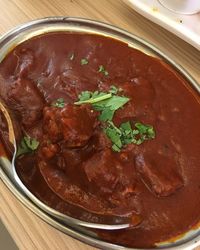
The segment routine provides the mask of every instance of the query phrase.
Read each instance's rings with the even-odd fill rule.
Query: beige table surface
[[[119,0],[0,0],[0,32],[1,34],[21,23],[37,18],[60,15],[82,17],[103,21],[118,26],[142,37],[154,44],[173,59],[188,70],[195,79],[200,83],[200,52],[188,44],[162,28],[152,23],[135,12],[123,2]],[[63,234],[50,226],[44,222],[22,205],[11,193],[1,181],[0,183],[0,212],[1,218],[20,249],[33,250],[39,249],[50,250],[91,250],[95,248],[86,245]],[[197,25],[200,25],[200,21]]]

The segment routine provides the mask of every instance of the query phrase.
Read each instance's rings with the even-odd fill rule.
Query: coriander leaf
[[[107,99],[100,101],[93,104],[93,108],[98,111],[103,111],[106,107],[106,105],[108,101],[108,99]],[[112,98],[112,95],[111,96]]]
[[[103,65],[100,65],[98,71],[98,72],[102,72],[105,76],[108,76],[110,74],[108,72]]]
[[[118,147],[116,146],[118,145],[113,144],[112,146],[112,150],[116,152],[120,152],[122,150]]]
[[[99,118],[100,121],[108,121],[113,119],[114,113],[115,111],[125,105],[129,100],[129,98],[112,94],[110,91],[107,93],[97,91],[93,92],[87,91],[83,91],[79,96],[79,101],[78,101],[73,104],[78,105],[80,105],[85,103],[92,104],[92,107],[97,111],[101,111]],[[113,89],[110,90],[116,92],[117,90],[117,88],[113,86]]]
[[[112,123],[114,122],[108,122],[108,127],[104,129],[104,131],[109,139],[112,141],[113,145],[114,148],[120,150],[120,149],[123,145],[122,146],[121,135],[121,131]]]
[[[139,145],[143,143],[144,142],[144,138],[138,138],[140,139],[135,140],[137,139],[134,139],[133,143],[137,145]]]
[[[114,122],[109,121],[107,122],[107,126],[108,127],[104,128],[104,131],[113,144],[112,147],[113,150],[119,152],[121,148],[127,145],[132,143],[138,145],[142,144],[145,140],[147,140],[155,138],[155,132],[152,126],[143,124],[141,123],[136,123],[135,126],[138,129],[132,129],[130,121],[123,123],[119,126],[119,128],[112,123]]]
[[[127,103],[130,99],[126,97],[118,96],[112,96],[114,97],[110,98],[106,104],[106,108],[107,107],[109,106],[111,110],[116,110],[118,109]]]
[[[151,126],[149,126],[147,133],[148,134],[148,138],[150,138],[154,139],[155,137],[155,131],[153,127]]]
[[[135,122],[135,127],[138,129],[141,134],[146,133],[148,126],[145,125],[141,123],[137,122],[136,124]]]
[[[108,93],[102,92],[96,91],[92,93],[92,98],[94,98],[106,95],[106,94],[110,94]]]
[[[108,107],[104,109],[103,110],[99,117],[99,120],[102,121],[112,120],[112,119],[114,115],[114,110],[112,110]]]
[[[147,125],[137,122],[139,123],[135,123],[135,127],[139,130],[140,134],[142,134],[146,136],[147,138],[151,139],[155,138],[155,132],[152,126],[151,125]]]
[[[115,86],[113,85],[111,85],[110,88],[109,92],[113,94],[117,94],[119,89]]]
[[[81,92],[81,94],[77,97],[79,97],[79,101],[83,101],[88,100],[91,98],[92,94],[92,92],[88,91],[85,91]]]
[[[94,98],[92,97],[86,100],[80,101],[73,103],[76,105],[80,105],[86,103],[91,104],[102,101],[103,100],[108,99],[112,97],[112,94],[108,93],[110,94],[99,95],[101,94],[95,96],[97,97]]]
[[[138,135],[140,133],[139,130],[135,129],[132,130],[133,135]]]
[[[27,146],[24,140],[22,140],[18,148],[17,149],[16,157],[17,157],[24,154],[28,153],[32,152],[31,151]]]
[[[112,96],[111,98],[104,100],[101,101],[93,104],[93,108],[98,111],[102,111],[101,115],[99,117],[100,121],[103,121],[112,120],[115,111],[120,108],[124,105],[129,101],[129,98],[118,96]]]
[[[31,149],[33,151],[37,149],[39,145],[39,143],[35,138],[25,137],[24,136],[24,140],[29,149]]]
[[[128,131],[132,130],[130,122],[128,121],[129,122],[122,123],[120,126],[120,128],[126,131]]]
[[[121,137],[119,133],[118,135],[118,132],[113,128],[107,128],[106,130],[106,134],[110,139],[113,143],[114,144],[118,146],[120,149],[122,146]]]
[[[58,98],[52,105],[52,106],[62,108],[65,106],[65,103],[63,98]]]
[[[17,150],[16,157],[17,157],[24,154],[30,153],[34,151],[38,148],[39,144],[39,142],[34,138],[28,137],[30,136],[26,136],[24,137],[23,137],[19,145]]]
[[[81,60],[81,65],[87,65],[89,63],[87,59],[83,58]]]

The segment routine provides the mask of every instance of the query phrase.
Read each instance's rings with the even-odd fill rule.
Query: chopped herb
[[[99,120],[102,121],[111,121],[113,118],[115,111],[116,110],[112,110],[108,107],[104,107],[106,108],[102,108],[102,111],[100,115],[99,116]]]
[[[115,95],[113,92],[117,93],[118,89],[114,86],[111,86],[111,88],[108,93],[95,91],[95,92],[86,91],[82,92],[79,96],[79,101],[78,101],[73,104],[80,105],[86,103],[92,104],[93,108],[98,111],[101,111],[101,113],[98,120],[103,121],[112,120],[115,111],[120,108],[124,106],[129,100],[129,98]]]
[[[136,129],[132,129],[131,125],[129,121],[121,124],[119,128],[115,126],[113,122],[109,121],[108,120],[108,125],[104,130],[107,136],[112,142],[113,143],[112,147],[113,151],[119,152],[122,148],[124,146],[132,143],[138,145],[142,144],[145,140],[154,139],[155,137],[155,132],[152,126],[143,124],[141,123],[136,123],[135,125]]]
[[[155,137],[155,132],[153,127],[152,126],[143,124],[138,122],[138,123],[135,124],[135,126],[139,131],[140,134],[143,135],[144,139],[154,139]]]
[[[21,141],[17,151],[16,157],[17,157],[24,154],[30,153],[34,151],[38,148],[39,144],[39,142],[34,138],[28,137],[30,136],[25,136]]]
[[[105,94],[107,93],[96,92],[92,93],[92,92],[85,91],[84,93],[83,91],[79,97],[79,101],[74,103],[74,104],[79,105],[86,103],[91,104],[103,101],[104,100],[108,99],[112,97],[112,94],[111,93]]]
[[[80,95],[79,93],[78,99],[79,97],[79,102],[75,103],[76,105],[77,103],[80,104],[80,102],[88,100],[92,97],[92,92],[88,91],[83,91],[83,93],[82,91]]]
[[[112,150],[116,152],[120,152],[122,150],[117,146],[115,145],[117,144],[113,144],[112,146]]]
[[[109,92],[116,95],[118,92],[122,92],[124,90],[121,88],[117,88],[116,86],[112,85],[111,84]]]
[[[52,106],[62,108],[65,106],[65,103],[63,98],[58,98],[52,105]]]
[[[88,64],[88,60],[84,58],[82,59],[81,60],[81,65],[87,65]]]
[[[95,103],[93,106],[95,110],[102,111],[101,115],[99,117],[100,121],[103,121],[112,120],[113,116],[115,111],[124,106],[129,100],[129,98],[121,96],[113,95],[111,98],[106,100],[107,101]]]
[[[108,76],[110,74],[108,72],[103,65],[100,65],[98,71],[98,72],[102,72],[105,76]]]
[[[75,53],[72,53],[69,58],[71,61],[73,60],[75,55],[73,54]]]
[[[122,123],[119,127],[115,126],[112,121],[115,111],[124,106],[129,100],[129,98],[122,96],[117,95],[118,92],[123,90],[112,85],[107,93],[103,92],[95,91],[94,92],[88,91],[84,91],[78,96],[79,100],[74,104],[79,105],[86,103],[92,104],[92,106],[95,110],[100,111],[99,120],[104,122],[104,131],[107,136],[112,142],[112,147],[113,151],[119,152],[125,146],[132,143],[138,145],[142,144],[146,140],[155,139],[155,132],[153,126],[145,124],[139,122],[135,123],[134,128],[132,128],[130,121]]]

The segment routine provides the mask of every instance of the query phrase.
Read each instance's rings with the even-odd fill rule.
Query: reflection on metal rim
[[[130,46],[140,50],[147,54],[161,59],[164,61],[182,75],[196,91],[200,93],[200,87],[194,79],[181,67],[152,45],[146,41],[121,29],[107,24],[85,19],[69,17],[52,17],[33,21],[17,27],[4,35],[0,39],[0,62],[4,58],[9,51],[22,42],[33,37],[44,33],[57,31],[66,32],[92,33],[110,37],[117,39],[126,43]],[[0,164],[1,168],[0,172],[0,176],[3,181],[19,200],[42,219],[59,230],[77,239],[94,246],[109,249],[128,249],[137,250],[134,248],[127,248],[103,241],[91,231],[80,226],[74,227],[68,224],[61,223],[59,220],[54,218],[37,206],[21,191],[17,189],[15,181],[9,174],[8,167],[8,163],[6,167],[6,160],[0,159]],[[191,249],[199,245],[200,245],[200,228],[188,233],[175,242],[168,242],[164,244],[158,244],[157,249],[174,249],[178,250],[183,249]]]

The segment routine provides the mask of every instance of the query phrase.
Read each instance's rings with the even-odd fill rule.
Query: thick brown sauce
[[[135,247],[144,247],[153,246],[155,242],[163,241],[184,232],[196,224],[200,219],[200,102],[198,94],[191,90],[180,76],[162,62],[128,46],[121,42],[108,38],[95,35],[55,33],[40,36],[24,42],[9,53],[0,65],[0,95],[11,111],[16,128],[17,139],[21,139],[24,129],[31,136],[37,138],[40,142],[40,147],[35,154],[25,155],[17,160],[17,170],[20,177],[27,187],[46,204],[62,212],[85,220],[98,222],[99,217],[94,215],[90,211],[103,215],[123,215],[132,214],[134,220],[139,218],[142,222],[132,229],[109,232],[98,232],[100,237],[114,243]],[[134,121],[140,121],[154,126],[156,131],[156,139],[146,142],[139,146],[128,146],[119,153],[112,152],[109,142],[99,127],[96,112],[92,113],[90,106],[74,107],[73,104],[82,90],[98,90],[107,91],[112,84],[123,89],[123,94],[132,100],[123,109],[117,111],[113,121],[117,124],[129,120]],[[7,137],[5,120],[1,117],[0,132],[1,137],[5,143]],[[62,97],[67,105],[62,109],[52,107],[51,103]],[[109,73],[108,77],[98,71],[99,65],[103,65]],[[81,58],[86,58],[89,63],[81,66]],[[75,133],[69,130],[69,123],[75,127]],[[71,203],[86,208],[82,210]],[[69,60],[73,52],[75,59]]]

